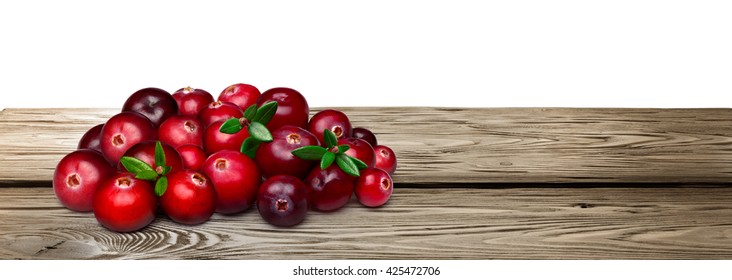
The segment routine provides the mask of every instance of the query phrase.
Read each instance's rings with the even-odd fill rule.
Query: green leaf
[[[336,146],[338,141],[336,136],[331,130],[327,129],[325,129],[323,133],[324,139],[326,145],[329,149],[335,146]]]
[[[243,129],[239,119],[235,118],[230,118],[222,124],[219,130],[220,132],[228,134],[233,134],[237,133]]]
[[[332,152],[326,152],[322,157],[320,165],[321,170],[322,169],[326,169],[331,166],[333,162],[336,158],[336,154]]]
[[[342,154],[337,156],[335,160],[337,164],[344,172],[348,174],[356,177],[360,176],[359,170],[349,156]]]
[[[155,180],[158,175],[154,168],[142,161],[133,157],[124,156],[119,160],[125,169],[129,172],[134,174],[136,178],[144,180]]]
[[[359,159],[354,157],[348,156],[351,160],[356,166],[359,170],[361,170],[369,167],[368,166],[368,165]]]
[[[345,145],[339,145],[338,148],[338,154],[342,154],[349,150],[351,146],[343,144]]]
[[[166,176],[161,176],[157,181],[155,185],[155,189],[154,190],[155,194],[159,197],[163,195],[167,189],[168,185],[168,181]]]
[[[257,111],[255,117],[250,121],[255,122],[259,122],[263,124],[267,124],[272,118],[275,114],[278,108],[278,105],[276,101],[271,101],[262,105]]]
[[[172,167],[170,166],[164,166],[163,169],[163,171],[161,175],[167,175],[172,169]]]
[[[166,160],[164,151],[162,145],[160,141],[156,141],[155,152],[154,156],[155,158],[155,163],[156,167],[161,166],[163,167],[166,166]]]
[[[249,124],[248,129],[250,136],[255,139],[261,142],[270,142],[274,139],[273,138],[271,134],[267,128],[261,123],[257,122],[253,122]]]
[[[257,107],[256,103],[247,108],[244,113],[244,118],[251,121],[256,115],[257,113]]]
[[[291,153],[295,156],[301,159],[308,160],[318,160],[322,159],[324,155],[327,151],[326,149],[320,146],[305,146],[295,149]]]
[[[247,138],[246,138],[242,144],[240,151],[242,153],[253,159],[255,158],[256,152],[258,148],[261,143],[255,139],[251,137]]]

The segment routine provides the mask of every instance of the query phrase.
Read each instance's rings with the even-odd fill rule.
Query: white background
[[[277,86],[293,87],[304,94],[312,106],[445,106],[494,107],[519,106],[616,107],[732,107],[732,4],[728,1],[647,1],[641,0],[585,1],[262,1],[254,4],[217,1],[117,1],[2,1],[0,5],[0,107],[120,107],[128,95],[140,88],[153,86],[172,91],[188,85],[209,90],[215,96],[228,85],[239,82],[254,84],[262,90]]]

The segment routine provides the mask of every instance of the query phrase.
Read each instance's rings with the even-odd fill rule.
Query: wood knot
[[[572,206],[574,207],[578,207],[583,209],[590,208],[594,208],[595,206],[595,205],[587,203],[578,203]]]

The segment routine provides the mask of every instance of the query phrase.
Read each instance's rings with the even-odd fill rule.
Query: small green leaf
[[[247,108],[244,113],[244,118],[251,121],[256,115],[257,113],[257,107],[256,103]]]
[[[155,156],[154,154],[155,159],[155,163],[156,167],[161,166],[166,166],[166,160],[164,151],[162,145],[160,141],[156,141],[155,152]]]
[[[135,178],[148,181],[154,181],[157,177],[158,179],[158,174],[155,172],[143,171],[135,174]]]
[[[240,151],[242,153],[253,159],[255,158],[256,152],[258,148],[261,143],[255,139],[251,137],[247,138],[246,138],[242,144]]]
[[[336,158],[336,154],[332,152],[326,152],[322,157],[320,165],[321,170],[322,169],[326,169],[331,166],[333,162]]]
[[[349,150],[351,146],[343,144],[345,145],[339,145],[338,148],[338,154],[342,154]]]
[[[155,194],[159,197],[163,195],[167,189],[168,185],[168,181],[166,176],[161,176],[157,181],[155,185],[155,189],[154,190]]]
[[[329,149],[335,146],[336,146],[338,141],[336,136],[331,130],[327,129],[325,129],[323,133],[324,137],[324,140],[326,145]]]
[[[172,169],[172,167],[170,166],[164,166],[163,169],[163,171],[161,175],[167,175]]]
[[[272,118],[275,114],[278,108],[278,105],[276,101],[271,101],[262,105],[257,111],[255,117],[250,121],[255,122],[259,122],[263,124],[267,124]]]
[[[133,157],[123,156],[120,161],[123,166],[128,172],[132,173],[139,179],[148,180],[152,180],[156,179],[158,175],[154,168],[142,161]]]
[[[369,167],[368,166],[368,165],[359,159],[354,157],[348,156],[356,166],[359,170],[361,170]]]
[[[342,154],[337,156],[335,160],[337,164],[344,172],[348,174],[356,177],[360,176],[359,170],[349,156]]]
[[[295,156],[301,159],[308,160],[318,160],[322,159],[324,155],[327,151],[325,148],[318,146],[305,146],[296,149],[291,152]]]
[[[261,123],[257,122],[253,122],[249,124],[248,129],[250,136],[255,139],[261,142],[270,142],[274,139],[273,138],[271,134],[267,128]]]
[[[237,133],[243,129],[243,128],[238,118],[230,118],[222,124],[219,130],[220,132],[228,134],[233,134]]]

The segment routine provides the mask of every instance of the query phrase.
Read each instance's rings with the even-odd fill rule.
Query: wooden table
[[[215,214],[209,222],[198,226],[177,225],[161,215],[152,225],[139,232],[124,234],[109,232],[98,224],[91,213],[76,213],[62,207],[55,198],[49,181],[60,158],[73,150],[84,131],[114,115],[119,109],[6,109],[0,113],[0,259],[478,259],[732,259],[732,109],[588,109],[542,108],[461,109],[449,108],[342,108],[356,126],[367,126],[377,134],[380,142],[392,147],[400,158],[394,194],[386,206],[370,210],[354,201],[335,213],[310,212],[304,223],[292,228],[275,228],[262,221],[255,209],[233,216]]]

